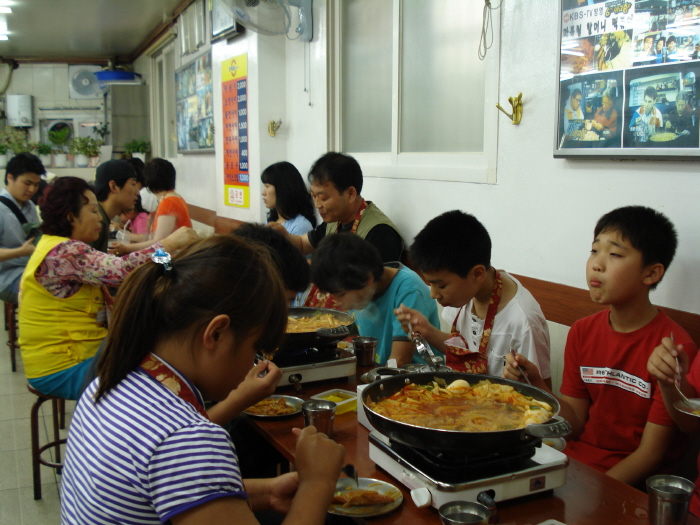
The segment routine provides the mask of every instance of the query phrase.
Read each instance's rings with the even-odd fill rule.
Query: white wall
[[[700,271],[699,259],[700,211],[696,198],[700,195],[700,179],[697,162],[638,162],[569,160],[553,159],[552,150],[556,105],[558,39],[557,35],[558,17],[549,0],[533,0],[526,2],[503,1],[500,101],[523,92],[524,111],[522,123],[514,127],[504,116],[500,123],[497,185],[366,178],[363,195],[377,204],[395,221],[408,243],[429,219],[445,211],[458,208],[475,214],[488,228],[494,243],[493,261],[498,267],[537,278],[585,288],[585,264],[596,219],[616,207],[632,204],[651,206],[667,214],[677,226],[680,242],[676,258],[664,280],[651,298],[657,304],[700,313]],[[288,110],[290,119],[289,158],[304,173],[326,146],[326,118],[318,115],[325,110],[325,99],[313,95],[313,108],[309,109],[306,95],[299,87],[303,80],[304,62],[300,42],[288,42]],[[315,74],[325,68],[325,28],[323,22],[311,45],[311,53],[312,93],[325,90],[325,78],[315,79]],[[313,22],[319,27],[320,15]]]

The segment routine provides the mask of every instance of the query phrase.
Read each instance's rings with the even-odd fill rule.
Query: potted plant
[[[7,164],[8,160],[7,151],[7,146],[4,144],[0,143],[0,168],[5,168]]]
[[[100,163],[108,161],[112,158],[113,146],[106,144],[107,140],[107,136],[110,134],[109,127],[109,123],[107,122],[102,125],[98,126],[94,126],[92,129],[94,134],[100,137],[100,156],[99,161]]]
[[[70,139],[71,132],[71,128],[67,126],[57,129],[50,130],[48,134],[49,140],[54,146],[54,167],[59,168],[66,167],[67,158],[65,152],[65,146]]]
[[[139,158],[145,162],[146,153],[150,152],[151,146],[151,142],[144,139],[140,140],[135,139],[125,144],[126,154],[134,158]]]
[[[8,156],[16,155],[17,154],[30,151],[29,143],[27,138],[27,134],[25,130],[8,126],[2,131],[0,140],[7,146]]]
[[[53,151],[53,148],[51,144],[43,143],[31,143],[30,146],[30,150],[34,152],[37,156],[38,155],[43,165],[46,167],[51,165],[51,155]]]
[[[75,161],[76,167],[89,167],[90,159],[95,158],[99,159],[100,152],[99,147],[99,141],[96,140],[90,137],[78,137],[71,139],[68,143],[69,153],[75,155]],[[97,161],[92,161],[94,165]]]

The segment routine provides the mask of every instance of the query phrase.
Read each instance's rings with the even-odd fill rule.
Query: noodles
[[[287,403],[284,398],[267,398],[248,408],[244,412],[255,415],[276,416],[294,413],[298,410],[288,404]]]
[[[301,317],[299,318],[289,317],[286,333],[299,333],[314,332],[319,329],[324,328],[333,328],[343,326],[343,323],[331,314],[326,313],[310,317]]]
[[[459,380],[442,389],[435,381],[429,385],[408,384],[402,390],[387,398],[375,403],[371,401],[367,402],[368,407],[378,414],[400,422],[416,426],[436,429],[475,432],[499,431],[521,428],[533,423],[544,423],[552,417],[552,407],[546,403],[528,397],[516,391],[512,386],[494,383],[484,380],[473,386],[466,386],[464,381]]]
[[[665,132],[663,133],[659,133],[655,134],[650,137],[650,140],[656,142],[664,142],[673,140],[677,138],[677,134],[669,132]]]

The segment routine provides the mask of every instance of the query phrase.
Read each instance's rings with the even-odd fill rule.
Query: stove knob
[[[412,499],[417,507],[426,507],[431,504],[432,498],[430,491],[426,487],[422,487],[411,490],[410,494]]]

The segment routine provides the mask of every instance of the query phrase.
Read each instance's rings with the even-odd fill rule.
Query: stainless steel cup
[[[439,509],[439,514],[443,525],[481,524],[487,524],[490,516],[490,511],[486,506],[478,502],[466,501],[453,501],[442,505]]]
[[[694,490],[694,484],[685,478],[671,475],[656,475],[648,478],[646,482],[649,499],[649,517],[651,525],[685,525],[687,517],[690,498]]]
[[[332,439],[334,418],[336,407],[336,403],[325,400],[312,400],[302,403],[302,411],[304,418],[304,426],[315,426],[318,432],[322,432]]]
[[[378,343],[378,339],[373,337],[357,337],[352,340],[355,351],[358,366],[373,366],[376,364],[375,359],[376,350]]]

